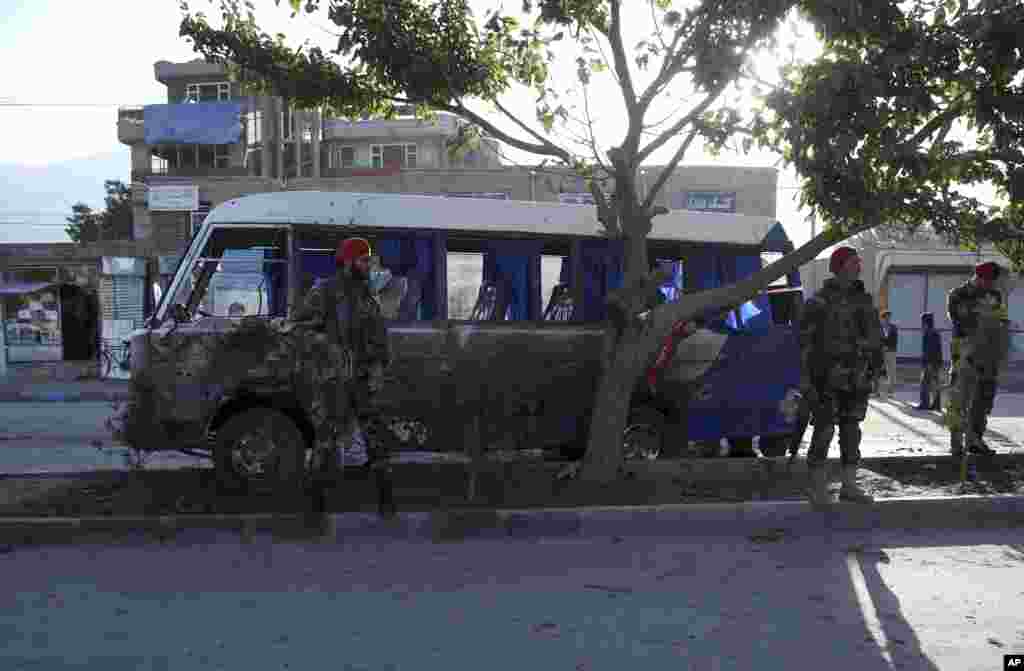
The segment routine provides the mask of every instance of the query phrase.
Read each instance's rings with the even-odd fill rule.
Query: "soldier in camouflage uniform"
[[[824,505],[830,502],[825,464],[829,446],[838,423],[842,468],[841,500],[869,503],[874,499],[859,487],[856,480],[861,432],[859,424],[864,420],[875,378],[883,366],[881,327],[871,298],[858,278],[861,271],[861,262],[858,252],[850,247],[841,247],[831,255],[830,270],[835,276],[826,280],[822,289],[806,302],[801,328],[801,390],[813,413],[814,429],[808,455],[809,481],[808,496],[813,505]]]
[[[968,451],[973,454],[990,455],[995,453],[982,439],[987,423],[987,417],[993,406],[997,382],[997,362],[988,360],[999,353],[1000,347],[982,346],[978,339],[984,339],[989,330],[980,328],[983,313],[996,311],[995,321],[1001,321],[1001,312],[1005,312],[1000,291],[994,290],[993,285],[1002,272],[997,263],[989,262],[975,266],[975,277],[950,292],[947,302],[948,315],[953,327],[951,350],[950,382],[951,390],[945,414],[946,423],[951,433],[951,451],[954,457],[962,457],[966,433]]]
[[[390,468],[383,453],[383,426],[379,414],[373,407],[373,397],[380,389],[385,368],[390,364],[390,352],[380,307],[369,286],[370,245],[363,238],[349,238],[340,243],[336,256],[337,271],[334,277],[318,283],[311,288],[302,306],[293,317],[295,321],[311,320],[321,325],[326,337],[322,342],[311,345],[316,351],[302,353],[317,358],[323,365],[312,367],[309,383],[311,387],[311,414],[316,433],[316,454],[328,459],[326,471],[337,471],[337,456],[350,453],[343,448],[362,432],[366,439],[367,459],[365,470],[375,476],[382,512],[394,513]]]

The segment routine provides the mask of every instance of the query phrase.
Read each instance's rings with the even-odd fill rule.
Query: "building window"
[[[153,147],[153,168],[156,173],[158,167],[162,170],[157,174],[166,173],[179,168],[187,170],[192,169],[222,169],[231,167],[231,145],[199,145],[157,146]]]
[[[246,141],[249,146],[261,145],[262,139],[262,111],[249,112],[245,115],[246,125]]]
[[[168,171],[168,160],[154,152],[151,156],[151,172],[154,174],[166,174]]]
[[[229,82],[218,82],[214,83],[205,83],[187,84],[186,89],[185,102],[191,103],[202,102],[214,102],[227,100],[231,100],[231,87]]]
[[[329,153],[329,166],[331,169],[344,168],[350,168],[355,166],[355,148],[348,146],[342,146],[340,147],[334,147]]]
[[[371,145],[371,163],[373,168],[383,168],[383,167],[396,164],[402,168],[415,168],[417,165],[417,146],[414,144],[394,144],[390,145]]]

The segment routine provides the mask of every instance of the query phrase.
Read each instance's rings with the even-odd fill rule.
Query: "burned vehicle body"
[[[393,361],[376,402],[386,420],[389,448],[442,452],[462,451],[477,429],[490,449],[576,450],[585,443],[592,403],[600,372],[606,297],[622,280],[622,245],[599,237],[592,207],[572,205],[375,194],[293,192],[249,196],[224,203],[212,212],[189,247],[147,327],[133,334],[132,363],[136,394],[148,396],[149,420],[160,427],[168,449],[229,449],[223,434],[231,419],[259,408],[276,418],[278,444],[253,450],[304,452],[313,446],[314,429],[310,417],[311,390],[324,363],[325,336],[316,326],[289,319],[314,281],[331,275],[336,242],[351,235],[367,237],[398,290],[383,300]],[[799,280],[789,282],[734,310],[719,323],[706,324],[680,346],[654,392],[642,389],[635,397],[631,430],[642,425],[658,445],[646,455],[673,454],[688,441],[735,437],[787,438],[794,420],[782,408],[800,381],[791,303],[800,303]],[[652,233],[651,257],[672,267],[675,279],[662,290],[668,301],[680,293],[685,275],[689,289],[698,290],[733,281],[760,268],[766,240],[782,228],[765,218],[675,213]],[[482,263],[475,302],[469,314],[453,315],[451,255],[477,254]],[[547,305],[542,304],[541,257],[558,274]],[[240,304],[246,316],[228,316]],[[238,457],[248,464],[259,454]]]

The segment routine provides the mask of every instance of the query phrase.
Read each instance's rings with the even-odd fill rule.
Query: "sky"
[[[0,162],[40,167],[52,166],[76,159],[123,156],[124,169],[121,178],[128,178],[130,150],[118,142],[116,130],[117,107],[166,102],[166,88],[154,79],[153,63],[159,60],[178,62],[198,58],[187,41],[177,35],[182,14],[177,0],[69,2],[65,0],[6,0],[0,15],[0,61],[9,65],[0,77]],[[257,20],[268,33],[285,32],[293,46],[306,39],[325,47],[333,46],[325,13],[291,19],[286,0],[280,8],[271,0],[254,0]],[[607,79],[592,88],[590,96],[599,138],[606,138],[604,148],[623,136],[624,112],[613,81]],[[810,224],[795,203],[797,180],[792,171],[780,171],[777,216],[797,246],[810,238]],[[726,152],[716,159],[692,149],[682,164],[722,163],[739,166],[772,166],[778,156],[762,153],[747,155]],[[63,240],[61,212],[70,206],[55,199],[52,208],[39,205],[41,225],[28,234],[41,240]],[[627,46],[647,36],[652,25],[649,14],[629,14],[625,29]],[[533,118],[533,100],[526,92],[512,96],[507,106],[525,118]],[[767,53],[757,56],[759,76],[773,81],[779,63]],[[0,199],[0,240],[14,240],[13,226],[3,224],[11,206]],[[812,34],[796,41],[801,56],[811,57],[818,48]],[[219,5],[207,0],[191,0],[190,7],[216,18]],[[557,81],[564,86],[575,85],[574,65],[556,73]],[[678,106],[677,97],[649,115],[658,120]],[[480,14],[496,5],[495,0],[475,0]],[[98,177],[95,199],[90,205],[102,205],[102,177]],[[669,157],[668,148],[652,157],[652,163],[666,162]],[[24,61],[31,67],[11,67]]]

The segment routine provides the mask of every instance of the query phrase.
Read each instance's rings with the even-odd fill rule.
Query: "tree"
[[[829,225],[862,228],[882,224],[910,234],[926,224],[950,242],[970,248],[992,241],[1020,273],[1024,268],[1021,241],[1024,237],[1024,92],[1020,78],[1024,57],[1024,2],[988,1],[972,2],[915,2],[907,6],[881,1],[854,4],[825,15],[816,23],[827,50],[818,60],[790,71],[785,84],[766,95],[767,112],[754,130],[761,144],[781,152],[805,178],[800,200]],[[956,188],[982,184],[994,185],[1007,202],[1001,206],[986,204]]]
[[[69,224],[65,231],[73,242],[83,245],[101,240],[125,240],[133,238],[133,216],[131,196],[131,189],[119,180],[105,180],[104,187],[106,192],[105,201],[105,209],[96,213],[85,203],[77,203],[72,206],[73,216],[65,218]]]
[[[839,143],[855,155],[861,139],[876,130],[863,120],[839,140],[814,115],[824,108],[835,126],[844,123],[830,96],[801,85],[796,76],[827,69],[820,59],[806,69],[791,69],[792,83],[767,96],[761,114],[727,101],[739,82],[756,80],[749,67],[752,54],[775,47],[777,26],[798,10],[826,35],[829,57],[862,51],[860,44],[893,41],[897,32],[918,25],[914,14],[903,14],[896,2],[828,0],[702,0],[681,11],[668,0],[648,0],[644,7],[653,20],[650,34],[631,49],[625,42],[622,0],[524,0],[522,7],[527,22],[492,11],[478,23],[465,0],[289,0],[294,12],[317,13],[323,4],[338,33],[336,47],[328,54],[316,47],[289,48],[283,35],[272,37],[260,31],[249,4],[244,14],[236,0],[220,0],[223,27],[214,29],[202,13],[192,14],[184,3],[180,34],[191,40],[196,51],[256,81],[257,91],[283,96],[298,108],[324,107],[339,116],[390,115],[401,105],[413,105],[422,113],[450,111],[505,145],[568,168],[586,177],[606,234],[625,241],[625,286],[611,298],[604,372],[598,388],[583,475],[593,481],[614,479],[621,461],[621,440],[634,384],[675,322],[742,302],[835,243],[881,222],[883,210],[870,203],[878,183],[864,179],[856,165],[834,168],[806,156],[810,138],[830,148]],[[650,297],[664,278],[649,271],[646,240],[654,217],[665,212],[654,203],[666,181],[697,139],[715,152],[739,134],[747,151],[756,143],[783,151],[803,177],[803,202],[822,213],[830,226],[808,244],[734,285],[682,296],[678,302],[655,307]],[[617,143],[602,143],[595,137],[588,90],[596,76],[612,77],[620,94],[627,129]],[[567,38],[577,50],[575,63],[583,115],[556,90],[549,73],[570,58],[559,54]],[[916,173],[883,201],[901,212],[900,195],[917,204],[921,221],[936,203],[913,195],[914,188],[929,188],[923,173]],[[637,187],[638,167],[663,148],[673,154],[649,191],[642,196]],[[524,87],[536,93],[536,123],[515,115],[501,101]],[[921,106],[936,85],[932,80],[905,77],[894,83]],[[682,109],[672,97],[680,81],[695,94],[696,102]],[[992,173],[978,166],[985,157],[961,165],[960,180]],[[656,102],[676,113],[655,121]],[[845,188],[860,189],[848,204],[839,197]],[[573,138],[569,146],[557,140],[556,127]],[[480,102],[490,106],[497,121],[479,111]],[[914,123],[903,110],[891,122]],[[943,223],[954,223],[950,205]],[[907,70],[917,73],[918,63],[908,61]]]

